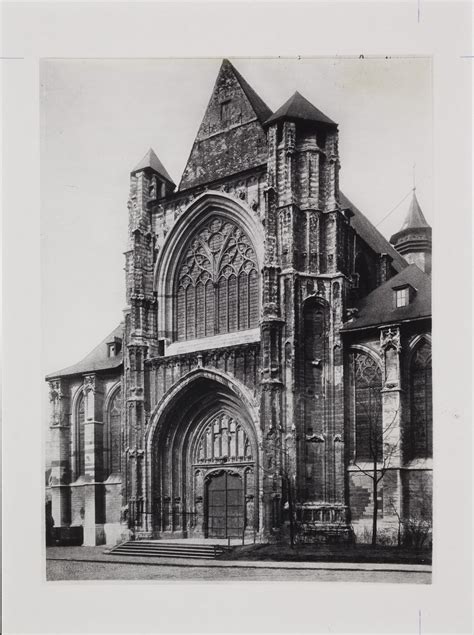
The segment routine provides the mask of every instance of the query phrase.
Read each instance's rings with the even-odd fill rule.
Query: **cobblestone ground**
[[[427,584],[431,583],[431,573],[427,572],[380,571],[327,570],[263,569],[243,568],[233,569],[229,567],[218,568],[214,567],[194,567],[163,565],[126,564],[103,562],[89,562],[65,560],[48,560],[47,565],[47,577],[48,581],[61,580],[189,580],[201,581],[232,580],[245,581],[325,581],[348,582],[395,583]]]

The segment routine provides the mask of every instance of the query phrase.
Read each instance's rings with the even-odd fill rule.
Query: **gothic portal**
[[[198,370],[189,376],[170,402],[160,407],[150,431],[149,443],[150,451],[151,530],[154,535],[173,535],[180,534],[184,537],[228,538],[254,534],[259,531],[259,450],[251,405],[246,404],[228,381],[216,374]]]

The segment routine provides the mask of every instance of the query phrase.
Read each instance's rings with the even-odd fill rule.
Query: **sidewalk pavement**
[[[113,555],[104,546],[94,547],[84,547],[47,547],[46,554],[46,560],[56,560],[94,562],[122,564],[135,564],[189,567],[223,568],[288,569],[321,570],[382,571],[414,572],[418,573],[425,572],[431,573],[432,569],[431,565],[410,564],[323,562],[260,561],[251,561],[214,559],[181,558]]]

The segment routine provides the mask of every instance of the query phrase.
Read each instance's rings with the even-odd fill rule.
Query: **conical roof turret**
[[[175,184],[160,160],[152,148],[150,148],[142,159],[132,171],[131,174],[133,175],[142,170],[152,170],[158,174],[175,187]]]
[[[402,226],[400,231],[410,228],[430,227],[426,220],[424,216],[416,196],[416,188],[413,188],[413,193],[411,202],[408,213]]]
[[[422,211],[416,196],[416,189],[414,186],[410,207],[400,230],[390,237],[390,241],[401,255],[402,254],[407,262],[416,264],[427,273],[430,273],[431,269],[432,231]]]

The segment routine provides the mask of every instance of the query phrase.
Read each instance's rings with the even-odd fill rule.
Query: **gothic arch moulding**
[[[228,223],[243,235],[249,244],[249,250],[255,254],[247,263],[244,256],[242,264],[242,271],[251,263],[257,277],[259,277],[263,262],[264,237],[263,228],[260,222],[246,205],[221,192],[207,191],[193,201],[176,222],[167,236],[157,260],[154,276],[154,289],[157,293],[159,336],[172,340],[177,339],[178,326],[175,322],[173,300],[178,269],[183,267],[184,251],[189,249],[191,238],[216,218]],[[189,337],[186,331],[183,339],[191,339],[198,336],[207,336],[208,332],[198,333],[195,326],[195,330]],[[225,271],[225,265],[222,272],[225,278],[232,281],[235,274],[240,272]],[[201,264],[202,274],[209,278],[205,266],[206,255],[203,251]],[[234,329],[228,325],[222,331],[243,330],[240,328]],[[217,283],[219,272],[209,273],[217,279],[212,282]],[[183,279],[185,284],[187,280],[185,275]]]
[[[258,442],[262,442],[260,429],[258,424],[257,409],[257,404],[255,400],[248,389],[236,379],[214,369],[199,368],[191,371],[185,375],[170,388],[160,400],[151,414],[150,418],[150,422],[146,432],[147,455],[150,455],[154,437],[162,422],[175,405],[182,399],[185,394],[187,389],[200,379],[211,381],[223,386],[240,402],[245,406],[249,414],[256,433]]]

